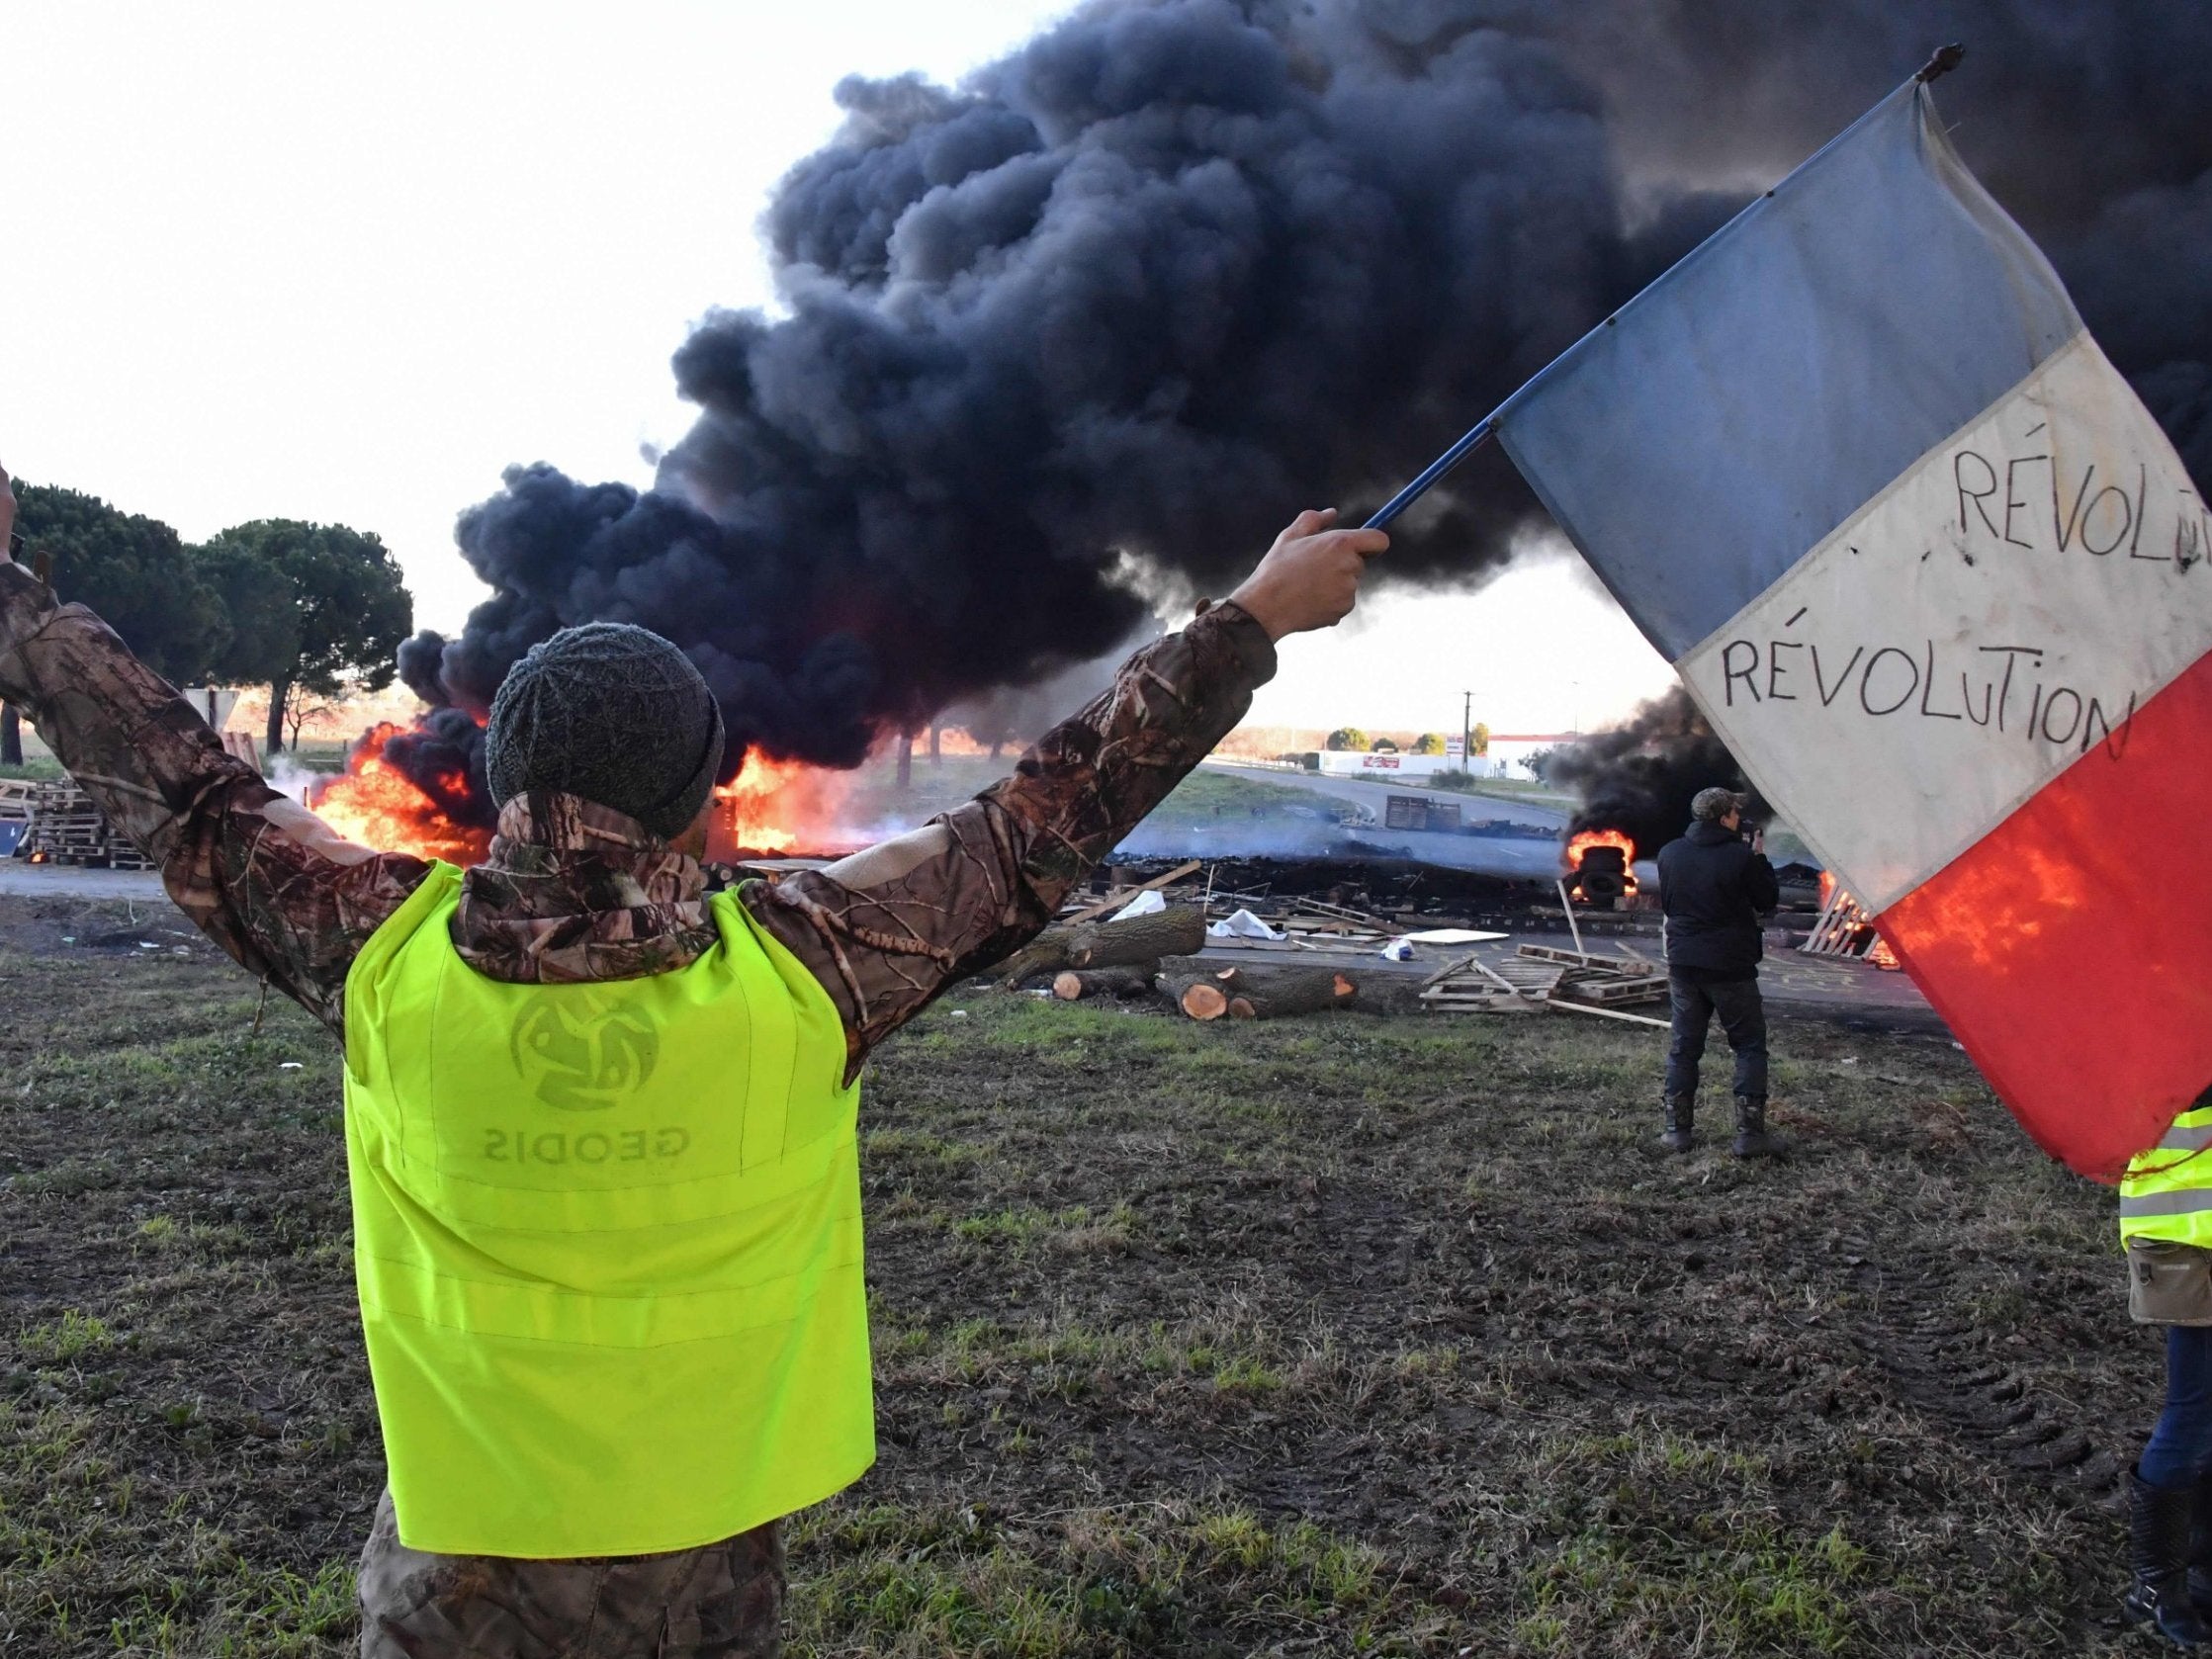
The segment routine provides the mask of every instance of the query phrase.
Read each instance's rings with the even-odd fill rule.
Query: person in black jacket
[[[1665,1077],[1665,1126],[1659,1141],[1671,1153],[1691,1150],[1698,1075],[1710,1018],[1717,1011],[1733,1054],[1736,1132],[1730,1151],[1737,1157],[1769,1156],[1777,1150],[1764,1125],[1767,1085],[1767,1031],[1756,967],[1762,956],[1761,915],[1779,904],[1778,880],[1763,851],[1763,835],[1755,832],[1746,840],[1740,830],[1743,798],[1725,788],[1708,788],[1694,797],[1690,832],[1660,849],[1658,862],[1672,1016],[1670,1046]]]

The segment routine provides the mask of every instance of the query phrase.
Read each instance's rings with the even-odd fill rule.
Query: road
[[[34,864],[15,858],[0,858],[0,895],[27,897],[62,897],[121,900],[164,898],[164,891],[159,871],[123,871],[85,868],[51,863]]]
[[[1316,826],[1298,835],[1294,846],[1245,846],[1259,827],[1237,826],[1238,851],[1310,856],[1344,853],[1342,842],[1353,839],[1371,847],[1403,848],[1407,856],[1444,866],[1506,876],[1548,878],[1558,874],[1557,834],[1565,830],[1568,815],[1558,808],[1539,803],[1427,789],[1410,781],[1372,781],[1363,778],[1264,767],[1246,767],[1211,759],[1204,764],[1248,778],[1355,804],[1371,813],[1374,824],[1345,830]],[[1547,837],[1487,836],[1382,828],[1387,796],[1417,793],[1429,799],[1458,804],[1467,822],[1502,821],[1549,831]]]

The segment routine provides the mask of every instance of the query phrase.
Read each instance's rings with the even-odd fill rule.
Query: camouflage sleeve
[[[341,1035],[343,981],[356,951],[426,876],[430,865],[411,855],[378,853],[343,840],[231,754],[182,696],[133,657],[112,630],[82,605],[59,605],[46,585],[19,566],[0,563],[0,695],[27,713],[46,743],[119,830],[160,866],[167,892],[191,919],[253,974],[284,991]]]
[[[1264,629],[1239,607],[1224,603],[1203,612],[1183,631],[1145,647],[1121,666],[1111,689],[1046,735],[1018,760],[1012,775],[930,825],[830,867],[743,889],[748,907],[821,978],[844,1017],[853,1069],[872,1047],[954,982],[984,971],[1042,930],[1070,891],[1242,720],[1254,690],[1275,672],[1275,649]]]

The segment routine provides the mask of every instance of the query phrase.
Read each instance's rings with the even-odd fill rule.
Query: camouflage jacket
[[[1275,651],[1263,628],[1237,606],[1222,604],[1129,657],[1106,692],[1039,740],[1001,782],[926,827],[824,869],[743,886],[740,901],[821,980],[844,1018],[850,1066],[952,983],[984,970],[1043,928],[1069,892],[1242,718],[1254,689],[1274,673]],[[203,719],[87,608],[63,604],[25,568],[0,564],[0,696],[24,709],[49,746],[123,832],[159,863],[168,893],[198,925],[256,976],[291,996],[342,1037],[345,976],[359,948],[429,873],[425,859],[348,843],[222,747]],[[508,802],[487,863],[468,875],[455,943],[479,970],[504,980],[572,981],[628,977],[684,966],[713,941],[700,867],[619,815],[556,796]]]

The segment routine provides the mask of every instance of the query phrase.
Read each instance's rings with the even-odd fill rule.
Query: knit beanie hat
[[[628,624],[595,623],[563,630],[530,650],[506,674],[491,703],[485,753],[487,782],[496,807],[531,789],[567,792],[634,818],[652,833],[667,839],[683,831],[704,805],[720,766],[725,735],[719,707],[695,664],[668,640]]]

